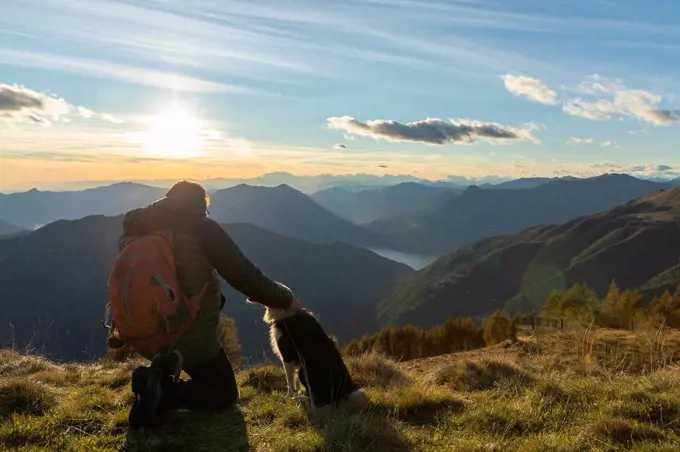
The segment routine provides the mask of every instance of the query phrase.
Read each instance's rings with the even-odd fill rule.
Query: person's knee
[[[226,409],[230,408],[234,406],[238,403],[240,396],[237,388],[234,390],[230,389],[226,389],[222,391],[218,399],[218,409]]]

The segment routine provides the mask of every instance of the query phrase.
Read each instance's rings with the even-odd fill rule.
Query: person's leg
[[[166,395],[170,400],[172,407],[182,407],[194,410],[204,410],[211,411],[225,409],[235,404],[238,400],[239,395],[233,368],[224,350],[220,349],[218,355],[213,358],[200,363],[189,366],[184,369],[192,380],[171,383],[166,391]]]
[[[130,426],[134,429],[146,427],[151,427],[155,425],[159,405],[163,397],[162,383],[162,374],[160,370],[148,366],[140,366],[133,371],[131,384],[134,397],[134,401],[128,416]]]

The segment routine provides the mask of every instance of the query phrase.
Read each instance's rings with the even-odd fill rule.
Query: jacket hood
[[[207,213],[204,206],[193,203],[188,203],[183,200],[165,197],[148,206],[130,211],[126,213],[123,222],[123,235],[139,235],[168,228],[178,223],[183,222],[189,219],[201,218],[205,218]]]

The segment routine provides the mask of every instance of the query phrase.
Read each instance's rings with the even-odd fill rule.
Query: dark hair
[[[197,183],[184,180],[176,183],[170,188],[166,194],[166,198],[176,199],[180,199],[188,203],[200,203],[206,211],[210,203],[209,197],[204,187]]]

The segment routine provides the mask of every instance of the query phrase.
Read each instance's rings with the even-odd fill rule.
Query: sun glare
[[[152,154],[172,158],[183,158],[196,156],[204,146],[201,137],[201,125],[199,120],[188,112],[176,109],[172,109],[161,113],[153,117],[151,121],[143,143],[146,150]]]

